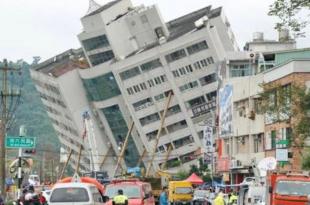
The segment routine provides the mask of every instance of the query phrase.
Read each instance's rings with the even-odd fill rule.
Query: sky
[[[0,6],[1,10],[0,15],[0,59],[6,58],[13,61],[20,59],[32,62],[32,56],[41,56],[42,60],[50,58],[58,54],[71,48],[76,48],[80,47],[77,36],[82,30],[82,26],[79,19],[88,11],[88,0],[0,0]],[[226,14],[234,32],[240,48],[242,49],[245,43],[252,39],[253,32],[264,32],[265,39],[277,39],[277,33],[273,28],[277,19],[267,15],[269,6],[274,0],[132,0],[133,4],[137,6],[143,4],[148,5],[157,4],[165,21],[173,19],[206,6],[211,5],[215,7],[223,6],[225,14]],[[309,36],[298,41],[297,47],[310,47],[310,25],[306,31]],[[100,4],[105,4],[110,0],[95,0]]]

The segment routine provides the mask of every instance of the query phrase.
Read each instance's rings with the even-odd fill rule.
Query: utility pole
[[[43,151],[42,158],[42,175],[40,176],[42,179],[42,180],[46,181],[46,177],[45,173],[47,172],[46,167],[45,160],[46,162],[46,153],[47,152]]]
[[[22,179],[22,148],[19,148],[18,163],[18,199],[19,199],[21,195]],[[26,136],[26,130],[24,126],[22,125],[21,127],[20,125],[19,136],[22,137]]]
[[[54,159],[52,159],[51,164],[51,182],[54,183]]]
[[[6,168],[6,163],[5,161],[6,157],[5,140],[6,132],[10,125],[18,104],[20,103],[21,89],[18,85],[21,79],[14,79],[15,75],[14,75],[17,70],[17,75],[21,76],[21,69],[17,68],[9,67],[8,63],[5,58],[1,64],[0,62],[0,67],[2,86],[0,90],[0,98],[1,102],[0,107],[0,161],[0,189],[5,197],[5,190]]]

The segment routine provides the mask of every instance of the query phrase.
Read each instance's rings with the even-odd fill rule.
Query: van
[[[193,199],[193,190],[191,182],[183,181],[170,181],[169,184],[169,203],[172,204],[191,204],[191,203]]]
[[[128,204],[133,205],[155,205],[155,199],[152,192],[152,188],[150,184],[150,183],[143,182],[137,179],[130,179],[128,180],[114,180],[108,185],[106,187],[104,195],[110,199],[107,205],[112,205],[112,199],[117,195],[118,191],[119,190],[123,190],[124,195],[128,197]]]
[[[103,205],[104,203],[104,198],[98,190],[96,186],[92,184],[88,183],[81,183],[75,182],[73,183],[60,183],[55,185],[52,190],[49,198],[48,203],[50,205]]]

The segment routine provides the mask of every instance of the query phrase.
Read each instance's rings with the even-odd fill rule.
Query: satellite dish
[[[262,176],[266,176],[267,175],[267,171],[271,170],[275,170],[276,168],[277,162],[275,158],[273,157],[269,157],[262,159],[258,164],[257,168],[258,168],[260,172],[261,177]]]

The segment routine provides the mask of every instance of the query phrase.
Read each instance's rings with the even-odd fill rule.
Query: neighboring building
[[[247,42],[244,48],[245,51],[256,52],[267,52],[271,51],[271,52],[284,50],[288,50],[295,49],[296,47],[296,41],[292,39],[291,38],[288,30],[281,30],[283,31],[279,31],[278,36],[279,34],[278,40],[270,40],[264,39],[264,33],[260,32],[255,32],[253,35],[253,41],[251,42]]]
[[[300,114],[294,112],[295,101],[296,99],[290,97],[284,96],[286,98],[288,108],[291,112],[278,113],[280,117],[275,117],[276,113],[271,113],[266,115],[265,126],[265,144],[266,156],[271,156],[276,157],[278,161],[282,161],[282,166],[279,167],[290,170],[296,170],[301,169],[302,158],[299,152],[303,152],[302,148],[297,146],[295,142],[299,143],[301,142],[297,142],[299,136],[296,136],[294,131],[297,119],[299,119]],[[269,70],[264,73],[264,84],[273,87],[274,85],[276,91],[272,94],[270,94],[270,106],[277,106],[277,95],[284,95],[277,93],[280,88],[284,92],[288,92],[290,96],[294,96],[294,86],[310,88],[310,48],[305,49],[300,49],[278,52],[275,55],[276,62],[275,67]],[[306,139],[306,145],[308,142]]]
[[[259,94],[263,91],[262,86],[264,82],[264,73],[285,61],[285,57],[292,56],[306,57],[305,53],[301,50],[296,50],[295,52],[279,51],[279,49],[284,48],[289,44],[292,48],[295,47],[293,41],[287,41],[268,44],[268,52],[260,52],[265,50],[258,46],[252,46],[250,51],[228,53],[227,57],[221,66],[222,84],[222,89],[228,85],[232,87],[231,113],[230,123],[232,124],[231,133],[224,135],[221,132],[223,124],[229,124],[225,119],[221,121],[221,99],[219,99],[219,125],[220,129],[219,136],[221,140],[219,144],[220,150],[217,162],[217,171],[223,173],[223,179],[230,181],[232,176],[232,183],[240,183],[245,177],[253,174],[251,170],[253,163],[257,163],[266,156],[265,142],[265,117],[261,108],[262,98]],[[263,39],[260,43],[262,46]],[[262,36],[264,34],[258,33]],[[259,34],[255,33],[254,36]]]
[[[83,141],[83,135],[85,128],[83,121],[82,114],[90,109],[83,86],[83,84],[79,76],[78,69],[84,69],[88,68],[82,49],[75,50],[71,49],[48,60],[36,66],[30,70],[31,76],[38,92],[45,107],[49,117],[58,136],[62,147],[68,155],[71,150],[73,151],[69,162],[74,169],[78,160],[78,154],[80,150],[80,145],[84,146],[80,163],[80,169],[83,171],[88,171],[94,168],[98,170],[103,167],[99,167],[106,154],[112,154],[107,152],[109,149],[108,140],[103,131],[94,122],[93,130],[96,140],[100,145],[100,149],[90,149],[90,132]],[[115,164],[115,160],[107,159],[108,163]],[[94,158],[90,157],[90,152]],[[93,163],[90,162],[94,159]]]
[[[164,162],[168,169],[189,169],[190,164],[197,164],[197,158],[201,156],[201,142],[203,126],[202,124],[216,106],[217,86],[217,63],[225,58],[226,52],[237,50],[235,39],[228,22],[221,8],[213,9],[209,6],[166,23],[162,19],[160,12],[156,6],[144,7],[146,6],[133,7],[130,0],[115,0],[82,18],[83,32],[78,36],[92,68],[79,71],[89,98],[97,111],[106,132],[114,148],[123,141],[128,129],[129,124],[133,121],[135,126],[125,159],[127,166],[135,166],[145,151],[149,154],[142,159],[147,167],[155,145],[155,140],[160,124],[160,120],[169,91],[173,93],[172,99],[159,143],[156,149],[157,153],[152,167],[159,168]]]
[[[252,174],[250,170],[253,164],[258,162],[265,157],[264,148],[264,115],[259,112],[259,104],[261,101],[259,94],[262,91],[260,85],[263,81],[263,74],[257,72],[258,68],[258,60],[255,56],[251,58],[251,52],[234,52],[229,54],[228,55],[224,67],[222,87],[222,90],[227,88],[224,87],[230,86],[232,90],[232,95],[230,104],[231,108],[229,111],[231,126],[232,124],[231,130],[228,134],[224,135],[220,131],[219,136],[222,139],[221,144],[223,152],[222,153],[218,160],[218,171],[223,172],[225,179],[231,181],[230,177],[226,177],[226,175],[230,174],[233,184],[240,184],[244,178]],[[221,112],[228,112],[221,110],[224,109],[220,102],[219,106],[220,119],[219,124],[220,130],[223,130],[222,126],[229,122],[221,119]],[[220,91],[220,97],[219,101],[222,102],[221,93],[225,92],[220,90]],[[226,167],[222,165],[226,163]]]

